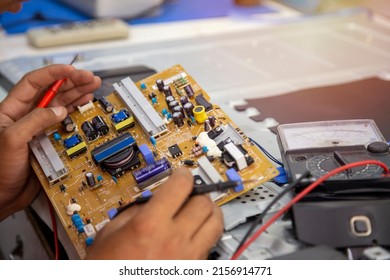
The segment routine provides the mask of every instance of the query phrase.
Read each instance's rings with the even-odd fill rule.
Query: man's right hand
[[[136,205],[124,211],[108,224],[98,235],[88,254],[87,259],[203,259],[207,258],[209,251],[219,240],[223,231],[223,221],[221,209],[215,205],[207,195],[201,195],[189,197],[193,187],[193,177],[188,169],[181,168],[174,171],[168,180],[156,191],[148,202],[142,205]]]

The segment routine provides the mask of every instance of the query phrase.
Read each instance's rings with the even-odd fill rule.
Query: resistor
[[[191,153],[194,154],[199,153],[197,152],[202,151],[202,147],[200,146],[196,146],[196,147],[191,149]]]
[[[203,148],[200,149],[200,150],[192,154],[196,157],[203,155],[204,151],[203,153]]]

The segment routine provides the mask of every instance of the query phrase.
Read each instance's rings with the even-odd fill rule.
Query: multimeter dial
[[[326,174],[332,170],[340,166],[339,162],[336,162],[332,154],[319,154],[321,155],[316,155],[310,158],[306,163],[306,168],[311,172],[312,176],[316,177],[320,177]],[[343,172],[335,175],[329,180],[341,180],[346,179],[361,178],[370,177],[374,174],[381,175],[381,168],[375,165],[366,165],[362,166],[356,167],[349,171]]]
[[[381,141],[386,141],[373,120],[361,119],[359,120],[347,120],[327,121],[300,123],[280,125],[278,128],[278,135],[279,135],[282,147],[281,147],[284,152],[291,150],[308,149],[330,147],[349,146],[366,145],[372,142]]]

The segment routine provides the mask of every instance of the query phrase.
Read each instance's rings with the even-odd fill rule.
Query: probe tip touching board
[[[218,205],[222,205],[240,195],[278,175],[278,171],[261,152],[223,111],[219,106],[211,103],[208,95],[179,64],[134,84],[129,77],[114,85],[115,91],[104,98],[81,106],[61,123],[51,127],[42,135],[30,142],[30,147],[34,155],[30,158],[32,166],[80,257],[84,259],[95,236],[113,217],[119,208],[158,189],[159,185],[163,183],[175,169],[183,166],[189,168],[194,176],[194,184],[208,184],[231,180],[250,181],[246,184],[238,186],[231,190],[211,193],[211,197]]]

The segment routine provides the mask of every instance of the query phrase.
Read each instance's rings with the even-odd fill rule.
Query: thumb
[[[8,128],[10,133],[16,137],[10,137],[15,140],[14,145],[23,144],[27,143],[31,141],[33,137],[39,134],[45,129],[63,120],[67,116],[67,111],[65,107],[59,106],[60,107],[41,108],[37,108],[32,111],[16,122],[15,124]],[[12,132],[10,131],[12,126]]]

